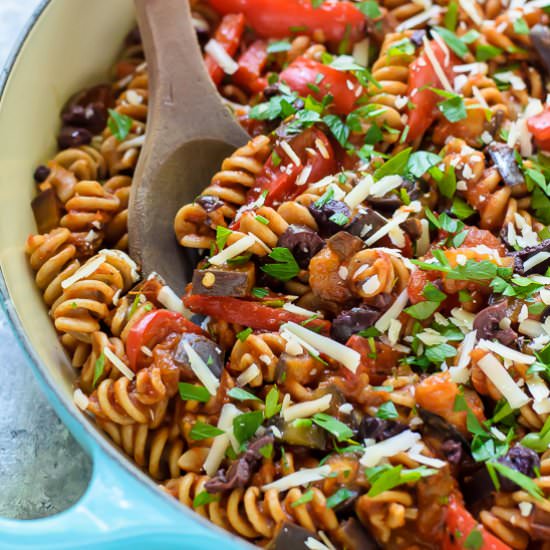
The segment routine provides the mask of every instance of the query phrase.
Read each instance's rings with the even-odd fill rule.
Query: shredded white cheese
[[[73,400],[75,404],[80,410],[84,411],[88,408],[89,404],[89,399],[80,388],[78,388],[74,391],[73,396]]]
[[[237,71],[239,67],[238,63],[228,54],[223,46],[215,39],[210,39],[204,48],[205,52],[212,56],[212,57],[219,66],[226,74],[231,75]]]
[[[298,324],[292,322],[288,322],[281,326],[281,331],[287,331],[293,334],[319,351],[329,356],[338,361],[352,372],[355,372],[360,362],[360,354],[356,351],[341,344],[329,338],[316,333]]]
[[[534,356],[525,354],[504,345],[499,342],[493,342],[482,338],[479,342],[479,347],[482,349],[494,352],[504,358],[516,362],[530,365],[537,360]]]
[[[288,406],[283,413],[283,417],[285,421],[289,422],[298,418],[307,418],[312,416],[317,413],[323,412],[329,408],[332,397],[332,394],[327,394],[322,397],[314,400],[302,402],[294,405]]]
[[[499,360],[493,354],[489,353],[478,361],[478,365],[481,369],[496,387],[508,402],[513,409],[518,409],[529,402],[529,398],[519,387]]]
[[[366,198],[369,195],[371,187],[374,183],[371,175],[367,174],[365,177],[360,180],[351,191],[347,194],[343,200],[349,207],[351,209],[355,208],[361,204]]]
[[[207,365],[194,349],[190,345],[186,340],[182,340],[183,347],[188,357],[191,369],[200,381],[205,387],[211,395],[215,395],[219,386],[219,380],[214,375]]]
[[[289,312],[309,318],[314,316],[319,317],[323,316],[318,313],[295,305],[291,303],[285,303],[282,308],[283,309]]]
[[[323,466],[309,469],[302,469],[296,472],[290,474],[268,484],[262,486],[262,490],[266,491],[270,489],[275,489],[279,491],[285,491],[293,487],[306,485],[312,482],[321,480],[327,477],[331,472],[331,468],[328,464]]]
[[[399,453],[407,451],[421,440],[421,435],[410,430],[406,430],[386,440],[367,447],[363,455],[360,460],[361,464],[366,467],[373,467],[379,464],[384,458],[388,458],[394,456]]]
[[[550,258],[550,252],[545,251],[541,251],[528,258],[527,260],[523,262],[524,270],[528,271],[540,263],[544,262]]]
[[[370,187],[370,195],[374,197],[382,197],[394,189],[400,186],[403,180],[401,176],[397,175],[389,175],[383,177],[375,183]]]
[[[251,235],[246,235],[237,241],[209,259],[209,263],[218,266],[222,265],[230,259],[239,255],[243,253],[255,244],[255,240]]]
[[[381,332],[386,332],[389,328],[392,319],[396,319],[401,313],[407,304],[408,302],[408,294],[405,288],[398,296],[394,302],[390,307],[378,320],[375,324],[375,328]]]
[[[99,254],[89,260],[83,265],[75,272],[69,277],[65,279],[61,282],[61,286],[64,290],[80,280],[90,276],[106,261],[103,255]]]
[[[217,427],[225,432],[217,436],[213,440],[212,445],[206,458],[203,467],[207,475],[211,477],[216,473],[225,456],[225,452],[234,438],[232,434],[233,419],[242,413],[235,405],[228,403],[223,406],[221,412]],[[235,441],[236,447],[235,451],[238,452],[239,444]]]
[[[103,347],[103,351],[105,358],[109,360],[113,366],[129,379],[132,380],[135,376],[134,372],[107,346]]]
[[[237,377],[236,381],[238,386],[245,386],[257,377],[261,372],[257,365],[253,362],[250,366]]]
[[[449,374],[454,382],[463,384],[467,382],[469,378],[469,372],[468,367],[471,360],[470,354],[475,346],[477,330],[473,330],[466,335],[459,348],[458,353],[458,358],[456,366],[449,367]]]
[[[454,93],[454,90],[450,83],[433,50],[426,36],[423,36],[423,42],[425,50],[426,55],[432,66],[436,74],[444,88],[449,92]]]
[[[424,22],[429,20],[433,17],[437,16],[441,10],[438,6],[433,6],[433,7],[414,16],[401,22],[395,29],[399,32],[413,28]]]
[[[170,286],[164,285],[159,291],[157,297],[158,301],[169,310],[179,313],[183,315],[188,318],[191,316],[191,313],[184,307],[183,302],[173,290]]]

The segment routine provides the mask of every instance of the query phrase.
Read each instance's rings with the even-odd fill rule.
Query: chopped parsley
[[[417,481],[423,477],[427,477],[437,473],[437,470],[423,466],[412,469],[404,469],[402,465],[392,467],[386,463],[381,465],[366,469],[365,473],[371,485],[367,495],[370,497],[375,497],[386,491],[390,490],[398,486],[408,483]]]
[[[126,115],[119,113],[112,109],[108,109],[109,117],[107,123],[108,127],[117,140],[118,141],[123,141],[128,135],[132,127],[133,122],[132,118]]]
[[[189,383],[179,382],[178,387],[179,393],[182,400],[193,400],[205,403],[209,401],[210,397],[210,393],[206,388],[202,386],[197,386]]]
[[[337,506],[348,499],[354,496],[353,492],[345,488],[339,488],[335,493],[328,497],[326,501],[326,505],[329,509],[333,508]]]
[[[227,393],[228,396],[234,399],[241,401],[245,401],[249,400],[254,401],[261,401],[260,399],[251,393],[241,388],[235,387],[230,389]]]
[[[353,431],[346,424],[327,414],[323,413],[317,413],[312,418],[313,422],[333,435],[340,442],[348,439],[353,436]]]
[[[105,366],[105,356],[103,352],[98,356],[95,362],[94,367],[94,372],[92,386],[95,387],[97,383],[103,374]]]
[[[291,252],[288,248],[280,247],[275,247],[267,257],[277,262],[261,266],[261,270],[275,278],[284,281],[288,281],[296,276],[300,272],[300,268]]]
[[[189,435],[190,439],[197,441],[212,438],[225,433],[224,431],[216,427],[198,420],[192,427]]]
[[[281,411],[281,406],[278,402],[279,400],[279,392],[276,386],[273,386],[268,393],[266,397],[265,404],[264,415],[266,419],[268,419],[274,416]]]
[[[251,333],[252,335],[253,329],[251,328],[247,328],[236,334],[237,338],[242,342],[246,341],[246,340]]]
[[[497,476],[494,473],[495,470],[500,475],[510,480],[518,485],[532,496],[538,500],[544,500],[544,494],[542,490],[535,482],[535,481],[526,475],[518,471],[498,462],[487,462],[486,466],[489,472],[497,490],[500,490],[500,483]]]
[[[302,494],[298,499],[293,502],[292,502],[291,506],[292,508],[305,504],[309,502],[313,499],[314,495],[314,493],[313,489],[309,489],[309,490]]]
[[[393,402],[392,401],[388,401],[380,405],[376,413],[376,417],[383,419],[393,419],[398,417],[398,413]]]
[[[194,497],[193,504],[193,509],[210,503],[219,501],[222,495],[218,494],[213,494],[209,493],[205,490],[203,490]]]
[[[233,420],[233,433],[238,442],[242,445],[246,443],[249,439],[253,437],[263,421],[264,416],[262,411],[253,411],[251,412],[247,412],[237,416]]]

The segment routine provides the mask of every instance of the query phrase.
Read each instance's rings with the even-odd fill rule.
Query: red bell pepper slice
[[[446,524],[447,527],[446,532],[447,537],[444,543],[443,550],[464,550],[470,547],[464,544],[470,534],[475,530],[479,532],[483,542],[479,550],[512,550],[509,546],[490,533],[482,526],[481,526],[457,499],[454,495],[451,495],[447,511]]]
[[[531,117],[527,121],[527,127],[530,133],[534,135],[535,141],[539,148],[550,152],[550,107],[547,106],[546,109],[539,114]]]
[[[409,108],[408,117],[409,132],[406,140],[410,142],[422,136],[437,117],[437,104],[444,99],[427,87],[442,88],[442,83],[425,51],[410,65],[408,95],[409,101],[413,106]],[[432,39],[430,46],[437,60],[443,69],[448,79],[452,82],[454,77],[453,66],[459,61],[451,51],[449,63],[445,63],[447,54],[436,41]]]
[[[287,83],[290,88],[302,96],[312,95],[316,100],[321,101],[329,94],[334,98],[331,105],[333,111],[338,114],[346,115],[356,108],[355,104],[359,96],[357,91],[361,86],[355,77],[350,72],[342,71],[308,58],[298,57],[285,69],[280,73],[280,80]]]
[[[228,14],[223,17],[214,35],[214,39],[218,42],[231,57],[235,55],[243,33],[245,25],[245,18],[243,14]],[[223,78],[224,72],[215,59],[208,52],[204,57],[204,61],[208,72],[215,84],[219,85]]]
[[[259,36],[265,38],[282,38],[290,36],[293,31],[299,29],[300,33],[311,35],[316,31],[322,31],[327,40],[331,42],[339,42],[346,38],[352,43],[362,37],[366,24],[366,18],[354,4],[348,1],[326,0],[318,7],[314,7],[311,0],[209,0],[210,5],[221,14],[236,13],[244,13],[248,24]]]
[[[202,329],[193,323],[187,320],[184,316],[179,313],[163,309],[159,309],[146,314],[133,325],[129,332],[126,342],[126,352],[129,362],[130,367],[134,372],[147,365],[146,357],[140,349],[144,346],[151,349],[156,345],[161,342],[171,333],[185,333],[190,332],[202,335],[206,335]]]
[[[306,319],[302,316],[290,312],[284,309],[270,307],[258,302],[243,300],[231,297],[217,297],[195,294],[183,297],[184,305],[192,311],[218,319],[252,328],[258,330],[278,330],[283,323],[290,322],[303,323]],[[330,329],[330,322],[320,319],[313,319],[304,326],[310,329],[319,329],[324,333],[328,333]]]
[[[261,75],[266,66],[268,57],[267,48],[267,43],[263,40],[255,40],[248,48],[238,59],[239,68],[233,76],[233,81],[238,85],[246,89],[252,93],[258,93],[264,90],[267,85],[267,79]]]
[[[264,191],[268,192],[265,198],[264,204],[271,205],[295,198],[302,190],[302,186],[298,186],[295,181],[302,170],[311,171],[303,184],[317,181],[328,175],[337,172],[337,165],[333,148],[327,137],[321,130],[312,127],[305,130],[300,134],[291,139],[288,143],[293,150],[300,159],[302,165],[296,166],[288,156],[279,143],[275,146],[274,151],[265,164],[262,171],[256,179],[256,184],[249,192],[247,196],[248,202],[254,202]],[[307,149],[314,150],[317,154],[311,154]]]

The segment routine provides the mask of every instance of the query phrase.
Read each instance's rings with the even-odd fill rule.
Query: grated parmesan
[[[363,455],[360,460],[361,465],[368,467],[373,467],[379,464],[384,458],[388,458],[394,456],[399,453],[407,451],[421,440],[421,435],[410,430],[406,430],[386,440],[367,447]]]
[[[182,344],[189,360],[191,369],[200,381],[205,387],[211,395],[215,395],[219,386],[219,380],[214,375],[207,365],[195,350],[191,347],[189,343],[182,339]]]
[[[262,486],[262,490],[266,491],[270,489],[275,489],[279,491],[285,491],[294,487],[306,485],[312,482],[321,480],[327,477],[331,472],[331,468],[328,464],[323,466],[309,469],[302,469],[296,472],[290,474],[268,484]]]
[[[529,402],[529,398],[518,386],[500,361],[493,354],[489,353],[478,361],[478,365],[481,369],[500,392],[508,402],[513,409],[518,409]]]
[[[191,313],[184,307],[183,302],[170,286],[165,285],[158,291],[157,298],[160,303],[169,310],[179,313],[190,319]]]
[[[392,319],[396,319],[401,313],[407,304],[408,302],[408,296],[407,289],[404,289],[398,296],[390,307],[378,320],[375,324],[375,328],[381,332],[385,332],[389,329],[390,325]]]
[[[280,330],[289,332],[320,352],[326,354],[342,364],[352,372],[355,372],[360,362],[360,354],[356,351],[341,344],[327,337],[321,335],[293,322],[288,322],[281,326]]]
[[[257,377],[261,372],[257,365],[253,362],[249,367],[238,376],[236,380],[238,386],[245,386]]]
[[[246,235],[217,254],[212,257],[207,261],[212,264],[218,266],[223,265],[228,260],[241,254],[256,243],[255,239],[251,235]]]
[[[302,402],[297,404],[286,407],[282,415],[285,421],[289,422],[298,418],[307,418],[312,416],[317,413],[323,412],[329,408],[332,397],[332,394],[327,394],[322,397],[314,400]]]
[[[215,39],[210,39],[204,48],[204,51],[209,54],[224,72],[229,75],[234,74],[238,70],[239,66],[232,57],[228,54],[223,46]]]
[[[224,458],[226,450],[231,443],[234,448],[235,452],[238,452],[239,447],[234,437],[232,431],[233,419],[242,413],[235,405],[228,403],[222,407],[217,427],[225,432],[215,437],[205,460],[203,467],[207,475],[211,477],[215,475]],[[238,448],[235,449],[235,443]]]
[[[89,404],[89,399],[80,388],[78,388],[74,391],[73,396],[73,400],[75,404],[80,410],[84,411],[88,408]]]
[[[423,42],[425,50],[426,55],[432,66],[435,72],[441,83],[448,92],[455,93],[445,73],[433,51],[429,42],[425,36],[423,36]]]
[[[486,350],[491,351],[499,355],[503,358],[516,362],[530,365],[537,360],[534,356],[525,354],[504,345],[499,342],[493,342],[482,338],[479,342],[479,348]]]
[[[129,379],[132,380],[135,376],[134,372],[107,346],[103,347],[103,351],[105,358],[109,360],[113,366]]]

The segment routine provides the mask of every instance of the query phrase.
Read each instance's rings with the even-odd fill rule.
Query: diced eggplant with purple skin
[[[351,234],[362,239],[366,239],[386,224],[387,220],[380,214],[374,210],[368,207],[365,207],[358,212],[353,218],[348,226],[347,225],[346,231]]]
[[[310,538],[317,540],[320,542],[315,533],[293,523],[283,523],[279,528],[275,536],[267,546],[267,550],[309,550],[305,543]]]
[[[429,431],[431,435],[435,435],[442,440],[451,440],[458,441],[468,449],[468,443],[461,433],[452,425],[440,416],[421,407],[417,407],[418,413],[423,422],[422,431]]]
[[[498,459],[498,462],[509,468],[519,472],[524,475],[533,478],[537,476],[536,472],[540,470],[541,463],[538,454],[533,450],[523,446],[520,444],[516,444],[508,450],[506,454]],[[502,490],[506,492],[511,492],[521,490],[521,487],[506,477],[499,476]]]
[[[525,248],[511,254],[514,258],[514,271],[520,275],[541,274],[545,274],[550,265],[550,239],[547,239],[535,246]],[[524,264],[528,259],[541,252],[549,253],[549,257],[526,270]]]
[[[219,379],[223,370],[224,360],[224,355],[222,350],[217,346],[215,342],[204,336],[191,333],[184,333],[181,336],[173,356],[175,362],[185,366],[191,364],[184,347],[182,343],[187,342],[206,364],[212,373]]]
[[[327,240],[327,246],[342,260],[346,260],[359,251],[364,247],[363,241],[359,238],[352,235],[345,231],[340,231]]]
[[[530,36],[533,46],[537,53],[548,75],[550,74],[550,30],[546,25],[540,24],[536,24],[530,31]]]
[[[487,147],[487,151],[505,184],[512,187],[519,185],[525,184],[525,179],[516,161],[514,153],[514,149],[503,143],[494,142]]]
[[[509,328],[502,329],[500,323],[508,314],[507,310],[508,306],[507,299],[488,306],[479,312],[474,319],[473,323],[473,327],[477,332],[478,338],[490,340],[496,339],[503,344],[508,346],[517,340],[518,335],[513,329]]]
[[[375,417],[365,416],[362,421],[359,428],[359,437],[361,440],[368,439],[373,439],[377,442],[383,441],[401,433],[407,429],[406,425],[395,421],[382,419]]]
[[[261,449],[269,445],[272,445],[274,441],[273,433],[269,432],[250,441],[246,450],[235,460],[232,463],[227,470],[219,470],[216,475],[205,484],[205,489],[210,493],[221,493],[244,487],[249,483],[252,476],[257,470],[262,459]]]
[[[335,540],[339,543],[341,547],[347,550],[379,550],[380,547],[374,538],[356,518],[350,517],[337,528],[333,535]]]
[[[255,283],[255,267],[252,262],[248,262],[240,266],[233,266],[229,269],[222,267],[217,267],[211,266],[204,269],[195,269],[193,273],[192,286],[192,294],[197,294],[211,296],[220,296],[245,297],[249,295]]]
[[[325,430],[315,424],[308,425],[309,423],[292,421],[288,422],[279,417],[272,423],[281,433],[281,438],[284,443],[289,445],[300,446],[324,451],[328,450],[328,442]]]
[[[381,312],[368,306],[356,307],[346,311],[342,311],[332,322],[331,327],[331,337],[339,342],[344,343],[354,334],[373,326],[375,322],[380,318]]]
[[[31,204],[37,227],[38,233],[43,234],[59,226],[61,215],[60,206],[54,188],[49,188],[43,191],[42,191],[32,200]]]
[[[316,206],[316,203],[312,203],[307,207],[317,223],[321,236],[328,237],[342,230],[349,222],[351,216],[351,212],[349,208],[344,202],[332,199],[321,206]]]
[[[299,266],[303,269],[307,269],[309,262],[314,255],[322,249],[325,243],[323,239],[319,236],[317,232],[310,228],[302,225],[291,224],[279,238],[277,245],[279,247],[287,248],[291,251]]]

